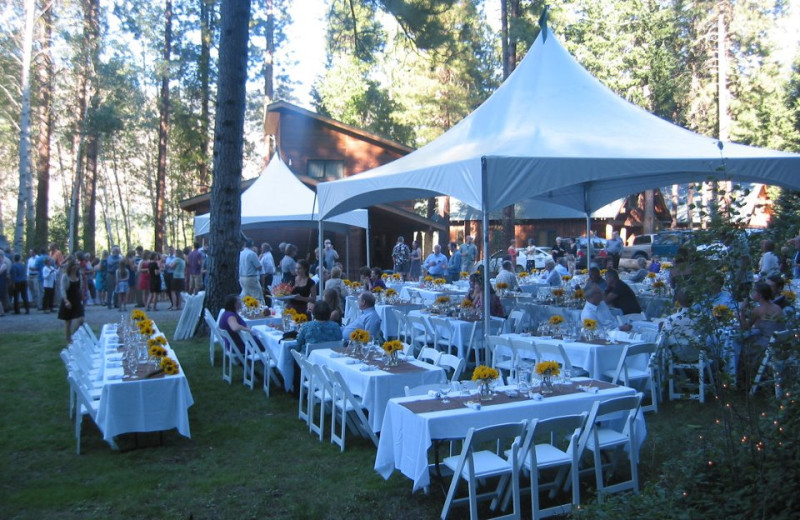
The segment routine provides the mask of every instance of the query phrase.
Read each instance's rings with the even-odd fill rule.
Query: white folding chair
[[[409,325],[410,342],[416,347],[422,348],[434,344],[435,335],[433,331],[425,318],[421,316],[417,316],[407,315],[407,321]]]
[[[317,433],[321,442],[324,437],[324,427],[328,411],[332,410],[333,390],[330,381],[321,366],[306,361],[307,365],[307,369],[310,374],[310,386],[308,394],[308,421],[310,433]],[[316,414],[318,409],[319,415]]]
[[[300,380],[299,385],[298,418],[302,421],[308,424],[309,420],[308,412],[309,404],[309,393],[311,390],[311,375],[308,369],[308,361],[304,355],[296,350],[292,349],[290,351],[297,364],[300,371],[299,376]]]
[[[667,353],[667,366],[668,392],[670,400],[686,398],[693,400],[697,400],[701,403],[705,403],[706,386],[710,385],[713,391],[714,385],[714,379],[711,361],[707,358],[704,350],[700,349],[697,352],[697,360],[680,359],[673,353]],[[674,347],[688,340],[680,338],[670,338]],[[697,372],[697,384],[693,383],[690,376]]]
[[[598,501],[602,501],[604,494],[631,489],[637,494],[639,489],[638,474],[638,457],[639,449],[635,427],[635,421],[643,394],[639,393],[634,396],[628,396],[595,402],[591,410],[579,442],[579,456],[585,448],[592,451],[598,497]],[[611,485],[606,485],[601,454],[605,450],[614,450],[610,468],[614,469],[620,454],[627,451],[630,464],[631,479]],[[615,427],[619,420],[620,413],[624,418],[621,427]]]
[[[395,330],[395,337],[400,340],[406,342],[410,341],[409,336],[408,324],[407,315],[398,309],[394,308],[389,308],[388,310],[394,318],[397,323],[397,326]]]
[[[431,347],[422,347],[419,352],[417,359],[431,364],[433,365],[437,365],[442,354],[443,353]]]
[[[274,371],[277,367],[277,363],[272,354],[268,349],[261,349],[253,336],[248,331],[240,331],[240,336],[245,345],[244,368],[244,384],[252,390],[254,388],[255,374],[255,367],[256,363],[261,363],[263,368],[263,391],[269,398],[270,394],[270,381],[274,382],[280,388],[280,382],[277,378]]]
[[[509,332],[520,333],[530,324],[530,319],[526,310],[521,308],[517,308],[512,310],[508,315],[507,321],[509,328]]]
[[[487,354],[481,356],[480,352],[485,352],[486,348],[484,333],[484,324],[482,319],[474,322],[470,333],[465,356],[465,360],[469,363],[471,358],[471,354],[473,354],[472,359],[474,359],[476,365],[482,362],[482,357],[485,358],[483,362],[488,363],[492,363]],[[497,317],[490,317],[490,328],[488,336],[496,336],[501,334],[506,321],[505,319]]]
[[[95,423],[99,408],[99,399],[93,399],[87,388],[76,378],[70,375],[68,381],[75,394],[77,407],[75,411],[75,419],[74,428],[76,440],[76,453],[80,455],[81,435],[81,427],[84,414],[89,415]]]
[[[641,343],[637,344],[630,344],[625,347],[615,370],[602,372],[604,376],[610,378],[612,383],[631,387],[635,384],[642,384],[644,389],[648,389],[651,397],[651,405],[641,407],[643,412],[651,411],[658,412],[658,395],[656,391],[654,372],[656,345],[651,343]]]
[[[343,343],[342,340],[336,340],[332,341],[313,343],[306,343],[303,348],[304,354],[308,357],[314,350],[327,349],[341,348]]]
[[[448,457],[443,460],[443,465],[454,472],[441,514],[442,520],[447,519],[451,505],[469,502],[470,519],[478,519],[477,503],[479,499],[499,499],[503,490],[500,485],[488,492],[478,495],[478,485],[490,478],[510,475],[514,508],[512,513],[497,518],[520,518],[520,494],[519,489],[520,453],[521,445],[525,442],[522,438],[526,430],[526,420],[518,423],[499,424],[478,429],[470,428],[464,441],[460,455]],[[468,497],[456,498],[455,495],[460,479],[467,481],[469,493]],[[490,444],[495,449],[480,449],[484,446]],[[504,456],[510,444],[509,456]]]
[[[446,353],[442,353],[439,358],[437,366],[445,368],[447,371],[452,370],[452,374],[450,377],[450,382],[458,381],[465,367],[465,360],[451,354]]]
[[[580,503],[579,468],[580,455],[579,442],[588,413],[556,417],[539,421],[531,420],[528,424],[529,435],[525,436],[530,446],[523,446],[521,454],[523,470],[530,475],[531,488],[532,514],[533,519],[569,514],[573,507],[578,507]],[[561,488],[566,476],[570,475],[571,501],[541,509],[539,492],[550,489],[549,495],[552,500]],[[540,471],[559,468],[552,482],[540,483]],[[503,510],[505,510],[510,496],[507,490],[504,497]]]
[[[235,361],[244,367],[245,364],[244,355],[240,352],[227,330],[220,328],[218,331],[224,342],[222,365],[222,379],[232,385],[233,369],[234,360]],[[244,374],[243,376],[243,384],[244,382]]]
[[[776,343],[786,342],[789,338],[791,334],[789,330],[775,332],[768,345],[765,350],[765,354],[754,378],[750,390],[750,395],[755,395],[759,387],[770,384],[774,384],[774,390],[776,398],[780,398],[783,393],[782,389],[783,365],[787,362],[777,362],[773,361],[774,349]],[[767,370],[772,370],[772,379],[766,379]]]
[[[515,371],[518,358],[515,347],[509,338],[492,335],[487,338],[487,364],[501,372],[506,371],[508,377],[516,377]]]
[[[458,346],[453,343],[455,336],[455,329],[451,320],[441,317],[430,316],[429,320],[434,333],[434,346],[438,349],[446,353],[451,354],[454,352],[458,353]]]
[[[326,366],[325,371],[332,385],[332,391],[331,442],[339,445],[343,453],[345,449],[345,438],[347,428],[363,437],[370,439],[377,448],[378,439],[372,430],[364,413],[366,407],[361,400],[353,394],[342,375]]]
[[[564,349],[562,344],[553,344],[542,342],[534,344],[538,353],[537,361],[551,360],[558,362],[562,367],[565,374],[571,377],[580,377],[587,376],[588,372],[578,367],[574,367],[571,362]]]
[[[209,330],[209,354],[211,366],[214,366],[215,362],[215,345],[218,344],[224,356],[224,342],[219,333],[219,328],[217,323],[208,309],[204,309],[203,318]]]

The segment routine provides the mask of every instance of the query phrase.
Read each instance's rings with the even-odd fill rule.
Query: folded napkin
[[[542,400],[543,398],[542,394],[538,393],[534,393],[530,395],[531,399],[538,401]]]
[[[432,398],[437,398],[441,397],[441,395],[439,391],[433,390],[428,390],[427,395]]]
[[[464,403],[464,406],[475,410],[481,410],[481,403],[479,402],[472,401],[468,401]]]
[[[359,368],[360,371],[365,372],[374,370],[378,367],[376,367],[369,365],[364,365]]]
[[[331,352],[330,355],[331,358],[340,358],[345,356],[344,354],[336,352]]]
[[[519,394],[518,391],[514,390],[507,390],[504,392],[508,397],[512,398],[516,398]]]
[[[118,355],[111,355],[107,357],[107,360],[110,361],[122,361],[123,357],[121,354],[116,354]]]
[[[349,358],[344,362],[349,365],[358,364],[361,362],[357,359]]]
[[[578,388],[581,391],[594,394],[598,393],[599,389],[598,387],[590,386],[579,385]]]
[[[123,374],[111,374],[105,377],[108,380],[119,380],[123,379]]]

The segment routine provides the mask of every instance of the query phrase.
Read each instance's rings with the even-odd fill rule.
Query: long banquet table
[[[366,365],[362,363],[355,363],[354,359],[337,353],[330,349],[320,349],[311,352],[309,359],[311,363],[327,367],[341,373],[354,395],[360,396],[364,405],[368,411],[368,420],[373,431],[380,432],[387,403],[392,398],[405,395],[405,386],[414,387],[419,385],[439,383],[446,381],[446,375],[443,369],[414,359],[403,362],[411,365],[404,368],[399,367],[390,372],[377,369],[365,369]]]
[[[191,438],[188,413],[188,408],[193,405],[193,400],[185,374],[181,366],[178,374],[134,379],[126,378],[117,335],[116,324],[108,324],[103,327],[100,338],[103,359],[102,388],[96,422],[103,435],[104,440],[111,443],[114,436],[126,433],[162,431],[176,428],[181,435]],[[167,355],[180,364],[174,351],[166,344]]]
[[[293,390],[295,365],[295,361],[290,351],[296,349],[297,343],[295,340],[282,340],[283,332],[267,325],[256,325],[252,327],[253,335],[259,338],[277,362],[277,369],[284,382],[284,389],[288,392]]]
[[[635,390],[626,387],[606,385],[610,388],[601,389],[597,393],[581,392],[544,398],[540,400],[526,399],[495,405],[484,403],[480,410],[462,406],[454,409],[418,413],[407,407],[408,403],[432,398],[416,396],[391,399],[385,412],[374,469],[387,480],[395,469],[413,481],[413,492],[430,484],[428,452],[434,440],[453,439],[464,439],[470,427],[477,428],[534,418],[541,419],[579,413],[588,412],[595,401],[636,394]],[[646,427],[644,418],[640,413],[635,423],[637,439],[640,447],[646,436]]]

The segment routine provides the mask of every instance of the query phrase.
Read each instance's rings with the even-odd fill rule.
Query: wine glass
[[[442,397],[441,401],[443,402],[441,403],[449,403],[448,395],[451,389],[451,387],[449,383],[447,383],[440,389],[440,393]]]

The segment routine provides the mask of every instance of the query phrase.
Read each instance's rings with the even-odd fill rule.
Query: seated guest
[[[369,287],[370,291],[371,290],[379,287],[386,291],[386,285],[382,278],[383,272],[379,267],[373,267],[370,274]]]
[[[584,290],[588,290],[591,285],[596,285],[602,290],[600,291],[605,291],[606,287],[606,283],[602,276],[599,268],[595,266],[589,268],[588,273],[588,278],[584,286]]]
[[[585,292],[585,298],[586,302],[581,313],[581,322],[587,319],[591,319],[596,321],[599,327],[606,331],[616,330],[618,327],[617,319],[612,315],[610,310],[603,299],[603,292],[596,283],[588,286]],[[619,330],[630,331],[632,327],[629,323],[619,327]]]
[[[308,343],[318,343],[332,341],[341,340],[342,336],[340,326],[335,322],[331,320],[331,307],[323,300],[319,300],[314,303],[312,312],[313,320],[302,325],[299,330],[296,340],[300,351],[302,351],[304,346]]]
[[[755,284],[751,293],[752,300],[756,303],[756,307],[752,309],[747,309],[747,301],[743,304],[744,314],[742,321],[743,329],[751,332],[749,339],[743,346],[741,359],[747,380],[751,379],[755,374],[762,359],[766,348],[774,332],[785,328],[783,310],[776,304],[771,301],[772,295],[772,289],[764,282],[759,281]]]
[[[647,264],[646,259],[640,257],[637,260],[638,270],[628,279],[632,283],[640,283],[644,281],[650,271],[646,268]]]
[[[553,287],[558,287],[562,285],[562,276],[555,268],[556,263],[552,260],[547,260],[545,264],[545,270],[541,272],[539,277],[540,281],[549,285]]]
[[[659,257],[657,256],[653,256],[650,263],[647,269],[651,272],[656,273],[660,272],[661,268],[661,262]]]
[[[344,282],[341,278],[342,272],[341,267],[336,266],[331,269],[330,278],[325,282],[324,289],[325,291],[330,290],[334,290],[338,293],[339,297],[343,300],[347,291]]]
[[[708,294],[712,295],[710,304],[712,308],[718,305],[725,305],[732,310],[737,309],[737,303],[731,293],[723,289],[725,279],[720,273],[713,273],[708,279]]]
[[[341,301],[339,294],[335,289],[326,289],[323,294],[323,299],[330,309],[330,320],[341,326],[342,324],[343,313]]]
[[[770,287],[772,291],[772,302],[779,306],[784,310],[788,308],[793,308],[792,303],[783,293],[785,285],[784,277],[774,274],[767,277],[765,281]]]
[[[520,289],[516,275],[513,270],[513,264],[509,261],[503,261],[502,268],[496,277],[496,284],[503,283],[507,284],[508,290],[515,291],[519,291]]]
[[[358,306],[361,311],[360,316],[343,329],[341,336],[344,340],[349,340],[350,334],[357,329],[362,329],[368,331],[371,338],[377,339],[381,338],[381,320],[375,309],[375,298],[370,292],[366,291],[360,294],[358,298]]]
[[[618,272],[614,269],[608,269],[606,273],[606,279],[605,302],[609,305],[620,309],[623,314],[641,313],[641,309],[635,294],[631,288],[625,283],[620,280]]]
[[[556,260],[555,270],[558,271],[561,276],[566,276],[571,275],[569,271],[566,257],[562,257]]]
[[[244,320],[239,314],[242,307],[242,302],[238,295],[232,294],[225,297],[224,308],[225,311],[220,318],[219,323],[220,329],[227,331],[240,353],[244,354],[245,350],[243,341],[239,335],[240,331],[252,332]],[[264,348],[258,339],[254,337],[257,344],[263,350]]]
[[[362,266],[359,270],[359,281],[362,287],[366,290],[370,290],[371,271],[368,266]]]
[[[695,328],[693,319],[691,318],[690,311],[692,304],[692,299],[687,290],[679,289],[675,295],[676,303],[680,307],[661,324],[662,330],[666,334],[667,344],[673,356],[682,362],[690,362],[697,361],[699,353],[698,348],[700,336]]]
[[[470,283],[471,287],[469,295],[475,307],[483,312],[484,306],[484,280],[481,272],[474,272],[470,277]],[[505,318],[505,312],[503,308],[502,303],[490,284],[489,288],[490,292],[490,316],[501,317]]]

